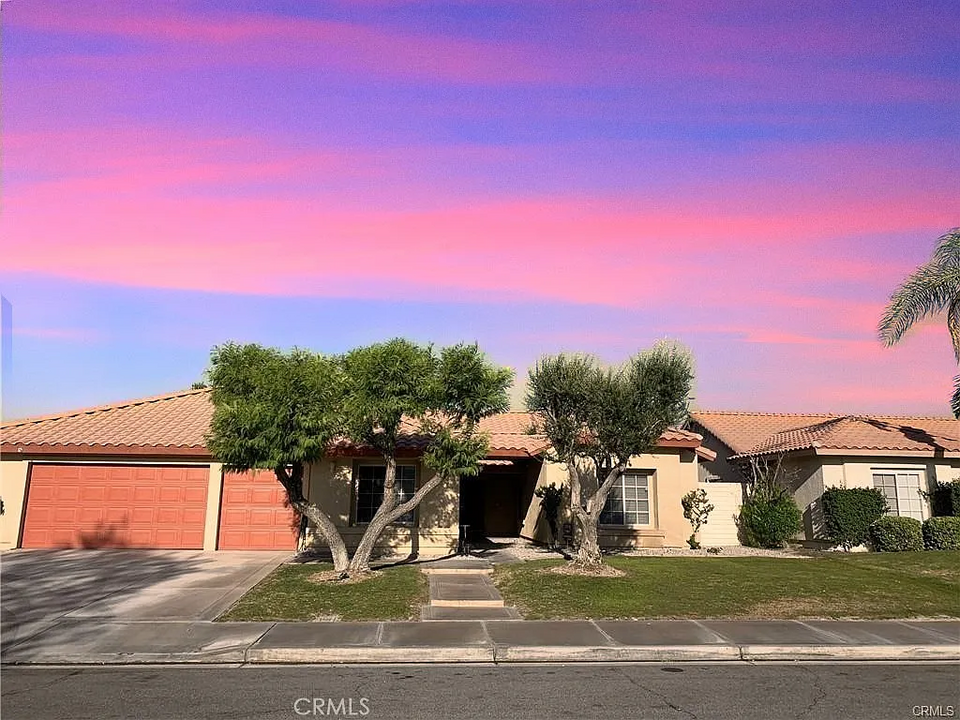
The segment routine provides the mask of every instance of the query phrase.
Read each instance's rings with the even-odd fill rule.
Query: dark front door
[[[515,473],[505,474],[493,474],[486,475],[480,473],[484,483],[485,507],[485,530],[488,537],[518,537],[520,528],[520,494],[522,478]]]
[[[459,500],[460,524],[469,526],[468,535],[472,542],[485,537],[485,514],[483,484],[482,475],[475,477],[464,477],[460,479],[460,496]]]

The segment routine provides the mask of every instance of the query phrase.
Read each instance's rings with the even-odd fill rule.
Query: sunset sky
[[[13,306],[13,366],[4,391],[4,416],[11,418],[184,389],[201,376],[213,344],[234,340],[335,352],[397,335],[442,344],[472,340],[522,378],[541,354],[583,350],[615,363],[665,337],[689,345],[697,361],[696,407],[714,409],[946,414],[956,368],[943,320],[924,323],[892,350],[876,340],[876,324],[894,287],[930,256],[939,235],[960,223],[960,2],[640,2],[324,0],[116,1],[8,0],[0,11],[3,149],[0,290]]]

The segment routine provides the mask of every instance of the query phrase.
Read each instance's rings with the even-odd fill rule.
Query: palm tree
[[[879,325],[880,340],[888,347],[897,343],[914,324],[927,317],[945,313],[956,359],[960,364],[960,226],[949,231],[940,238],[931,260],[918,268],[899,286],[892,296]],[[954,378],[955,389],[950,403],[955,417],[960,418],[960,375]]]

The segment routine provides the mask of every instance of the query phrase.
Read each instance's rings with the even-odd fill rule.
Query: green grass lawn
[[[960,551],[875,554],[871,553],[833,554],[806,559],[754,557],[724,558],[664,557],[612,557],[605,561],[626,573],[620,578],[583,577],[540,572],[558,561],[537,561],[497,567],[493,577],[508,605],[515,605],[527,619],[595,618],[869,618],[960,617]]]
[[[370,579],[347,583],[315,583],[309,577],[332,568],[331,564],[283,564],[243,596],[229,611],[217,619],[224,621],[305,621],[338,618],[345,621],[376,620],[406,620],[418,615],[420,605],[428,602],[428,582],[417,566],[401,566],[386,568]]]

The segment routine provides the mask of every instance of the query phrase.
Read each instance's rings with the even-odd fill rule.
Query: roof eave
[[[132,455],[142,457],[169,457],[201,459],[207,461],[213,459],[207,448],[200,446],[155,446],[133,445],[87,445],[65,444],[33,444],[1,443],[0,452],[7,459],[43,456],[53,456],[70,457],[79,455],[86,456],[120,457]]]
[[[940,448],[925,450],[863,448],[822,448],[816,448],[815,453],[822,456],[856,456],[860,457],[877,456],[912,457],[939,458],[960,458],[960,451]]]

